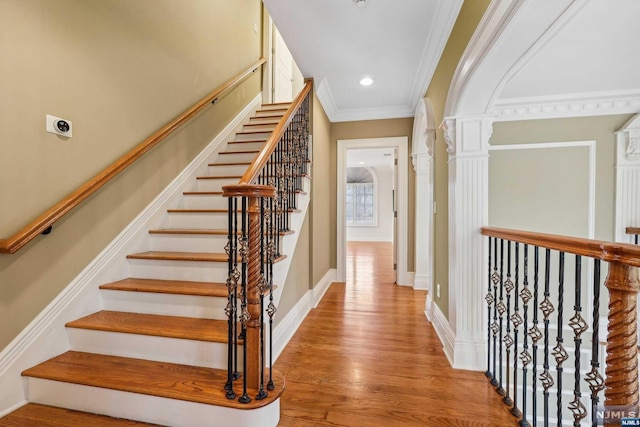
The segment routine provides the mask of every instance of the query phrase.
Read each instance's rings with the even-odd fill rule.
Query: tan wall
[[[490,153],[489,206],[489,222],[493,226],[586,237],[588,187],[586,183],[588,177],[587,148],[559,148],[538,150],[494,151]],[[614,240],[615,154],[615,133],[631,116],[627,115],[495,123],[490,145],[596,140],[595,239]]]
[[[332,193],[330,214],[333,219],[332,234],[334,240],[333,249],[335,251],[337,205],[336,207],[337,187],[336,179],[337,169],[337,141],[345,139],[383,138],[385,137],[408,136],[408,151],[410,152],[413,123],[413,117],[409,118],[347,122],[331,123],[332,163],[332,178],[331,189]],[[414,271],[414,259],[415,201],[415,175],[413,168],[409,166],[408,171],[408,228],[407,251],[407,271]],[[412,160],[408,159],[410,165]]]
[[[491,0],[466,0],[463,5],[430,84],[426,94],[432,102],[436,127],[442,123],[446,99],[452,78],[459,61],[471,37]],[[441,286],[440,299],[434,294],[434,300],[442,312],[448,317],[448,219],[448,156],[443,131],[438,127],[436,134],[436,140],[434,152],[434,199],[437,205],[437,210],[434,222],[434,281]]]
[[[336,244],[335,212],[330,209],[331,204],[335,202],[335,172],[335,163],[331,163],[332,155],[335,149],[330,136],[331,124],[321,104],[314,94],[313,103],[313,121],[312,125],[313,143],[312,188],[310,209],[311,223],[311,254],[312,261],[311,270],[311,286],[315,286],[331,268],[336,268]]]
[[[295,252],[293,256],[279,303],[277,314],[274,319],[274,326],[278,325],[291,310],[309,290],[313,287],[309,282],[310,278],[311,257],[310,256],[310,226],[309,215],[306,215],[301,230],[296,230],[299,234]]]
[[[98,2],[79,0],[3,0],[0,6],[0,28],[12,37],[0,38],[3,59],[0,63],[0,125],[5,129],[0,140],[0,199],[0,236],[4,238],[84,182],[218,85],[256,61],[261,53],[260,31],[254,34],[253,24],[261,24],[261,3],[257,0],[239,0],[231,2],[212,2],[208,0],[105,0]],[[214,137],[260,90],[260,76],[256,75],[145,156],[137,165],[117,178],[55,226],[52,235],[37,239],[15,255],[0,255],[0,349],[8,344]],[[73,138],[66,140],[44,131],[45,113],[73,120]]]

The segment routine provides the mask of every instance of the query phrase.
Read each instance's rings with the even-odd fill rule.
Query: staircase
[[[185,191],[177,208],[169,209],[164,216],[161,228],[149,230],[150,239],[149,251],[127,254],[130,278],[100,285],[104,309],[66,324],[71,350],[26,370],[22,375],[26,379],[28,404],[0,420],[0,426],[133,426],[160,425],[181,427],[222,426],[275,426],[279,418],[279,398],[284,388],[284,378],[276,371],[272,372],[276,387],[266,399],[243,404],[226,398],[228,323],[226,315],[228,262],[225,246],[228,240],[228,225],[227,199],[221,196],[223,186],[237,183],[257,155],[290,104],[263,105],[208,166],[208,174],[197,178],[193,191]]]

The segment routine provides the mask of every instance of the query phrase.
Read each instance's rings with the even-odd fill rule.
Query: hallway
[[[347,248],[347,283],[333,283],[316,309],[311,311],[274,366],[286,376],[286,388],[281,400],[281,427],[296,426],[375,426],[379,427],[498,426],[512,426],[516,423],[482,373],[453,370],[444,356],[439,339],[424,315],[425,292],[393,284],[392,247],[391,243],[349,242]]]

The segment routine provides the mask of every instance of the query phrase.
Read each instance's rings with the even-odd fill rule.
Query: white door
[[[274,41],[273,44],[273,93],[273,103],[290,102],[293,100],[293,92],[292,88],[293,74],[293,58],[279,32],[274,25],[273,32]]]
[[[396,284],[397,282],[397,276],[398,254],[397,242],[398,238],[398,223],[397,219],[398,203],[398,159],[397,148],[394,148],[393,155],[393,223],[393,266]]]

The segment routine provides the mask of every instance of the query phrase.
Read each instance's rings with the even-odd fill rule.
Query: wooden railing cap
[[[602,241],[590,239],[534,232],[490,227],[482,227],[480,233],[486,236],[499,238],[532,245],[536,246],[603,260],[609,262],[616,262],[636,267],[640,267],[640,246],[622,243]]]
[[[640,234],[640,227],[626,227],[626,234]]]
[[[227,185],[222,188],[223,192],[223,197],[252,197],[256,198],[263,197],[276,197],[276,188],[272,186],[268,185],[248,184],[238,184],[236,185]]]

